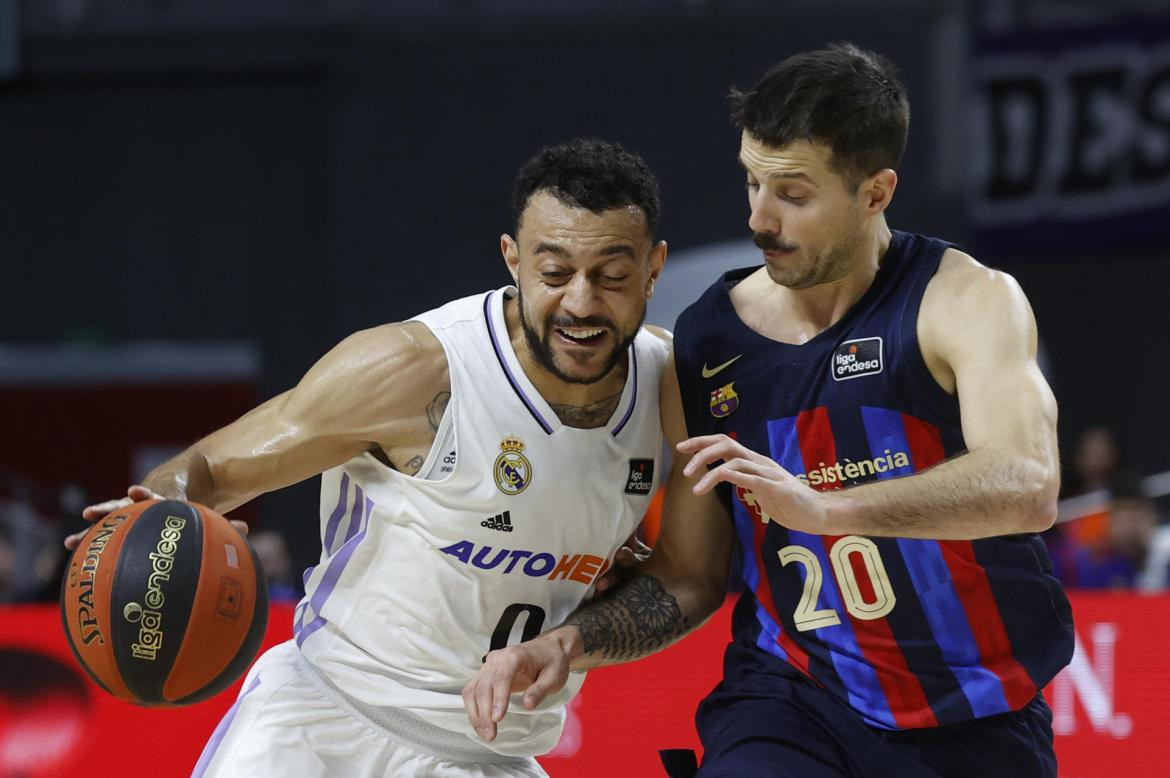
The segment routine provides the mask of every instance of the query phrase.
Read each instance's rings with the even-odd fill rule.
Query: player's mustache
[[[763,233],[755,232],[753,235],[753,242],[759,248],[766,251],[775,250],[794,251],[798,247],[794,244],[779,241],[772,233]]]

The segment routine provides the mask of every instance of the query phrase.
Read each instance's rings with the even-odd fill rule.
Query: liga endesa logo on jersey
[[[497,570],[501,575],[520,574],[535,578],[545,578],[550,581],[567,580],[589,585],[606,572],[610,565],[609,560],[590,554],[561,555],[559,560],[554,554],[521,549],[496,548],[489,545],[477,547],[473,541],[463,540],[438,550],[457,559],[461,562],[483,570]]]
[[[871,337],[844,342],[834,350],[831,362],[831,373],[834,380],[839,381],[881,373],[883,366],[881,337]]]
[[[644,495],[649,495],[653,481],[655,460],[644,458],[630,458],[629,463],[629,472],[627,482],[624,490],[625,494]]]

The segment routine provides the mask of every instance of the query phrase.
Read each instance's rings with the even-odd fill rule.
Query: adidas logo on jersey
[[[513,527],[509,510],[488,518],[481,522],[481,526],[495,530],[507,532],[513,532]]]
[[[457,460],[456,455],[456,451],[453,450],[443,457],[439,472],[446,473],[452,473]]]

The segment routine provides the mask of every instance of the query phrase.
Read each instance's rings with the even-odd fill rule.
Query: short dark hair
[[[565,204],[590,210],[595,213],[632,205],[638,207],[644,214],[649,234],[652,239],[656,231],[660,208],[658,180],[641,157],[617,144],[594,138],[576,138],[563,143],[542,148],[521,167],[515,180],[512,195],[513,216],[517,231],[530,196],[539,191],[547,191]]]
[[[895,65],[882,56],[847,43],[836,43],[824,49],[793,55],[770,69],[750,91],[742,92],[733,87],[729,97],[733,122],[760,142],[779,149],[799,139],[825,144],[832,150],[831,165],[853,189],[866,177],[881,169],[897,167],[905,148],[909,124],[909,102]]]

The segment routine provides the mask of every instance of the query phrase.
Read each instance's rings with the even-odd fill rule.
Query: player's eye
[[[571,274],[565,271],[547,270],[541,272],[542,279],[547,283],[554,285],[566,283],[570,275]]]

